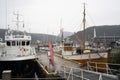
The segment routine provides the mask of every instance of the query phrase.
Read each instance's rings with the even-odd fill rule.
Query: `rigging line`
[[[77,30],[77,33],[78,31],[82,31],[83,29],[82,28],[83,28],[82,26],[83,26],[83,20],[81,21],[81,24],[78,25],[78,26],[76,27],[76,29],[74,29],[75,32]],[[85,5],[86,3],[84,3]],[[84,1],[85,2],[85,1]]]
[[[91,15],[87,9],[86,13],[87,11],[88,16],[95,27],[95,23]]]
[[[81,21],[81,25],[80,23],[74,30],[74,31],[78,31],[77,32],[82,30],[82,25],[83,25]]]

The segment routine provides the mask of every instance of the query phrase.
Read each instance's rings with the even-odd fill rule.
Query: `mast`
[[[85,10],[86,12],[85,8],[85,4],[84,2],[84,6],[83,17],[83,51],[85,49],[85,45],[86,37],[86,30],[85,32],[86,24],[86,14]]]
[[[95,47],[96,45],[97,47],[99,42],[97,37],[96,34],[96,30],[94,25],[93,30],[94,28],[94,33],[93,38],[95,43]]]
[[[61,30],[61,37],[62,47],[64,43],[64,39],[63,28]]]
[[[96,38],[96,30],[94,25],[94,36],[92,37]]]
[[[60,24],[60,29],[61,39],[62,47],[64,43],[64,35],[62,25],[62,19],[61,17]]]

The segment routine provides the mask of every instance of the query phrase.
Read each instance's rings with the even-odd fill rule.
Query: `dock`
[[[40,63],[44,65],[44,67],[46,67],[48,71],[52,72],[51,71],[59,73],[58,75],[67,80],[120,80],[118,75],[114,75],[103,73],[93,71],[82,68],[81,69],[81,64],[79,63],[64,59],[65,58],[61,58],[63,57],[54,53],[54,56],[55,66],[53,66],[50,64],[49,57],[47,53],[47,52],[45,53],[38,53],[39,61]]]

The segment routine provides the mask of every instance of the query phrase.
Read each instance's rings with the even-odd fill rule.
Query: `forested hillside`
[[[96,36],[120,36],[120,25],[106,25],[102,26],[95,26],[89,27],[86,29],[86,36],[87,40],[91,40],[89,39],[93,38],[94,31],[94,27],[95,27],[96,32]],[[83,31],[78,31],[80,32],[77,32],[78,37],[81,39],[82,39],[82,35]],[[75,40],[76,39],[74,35],[70,36],[71,39]]]

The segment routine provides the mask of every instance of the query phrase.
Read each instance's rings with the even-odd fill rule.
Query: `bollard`
[[[11,70],[4,70],[2,73],[2,80],[11,80]]]
[[[120,74],[117,74],[117,80],[120,80]]]

